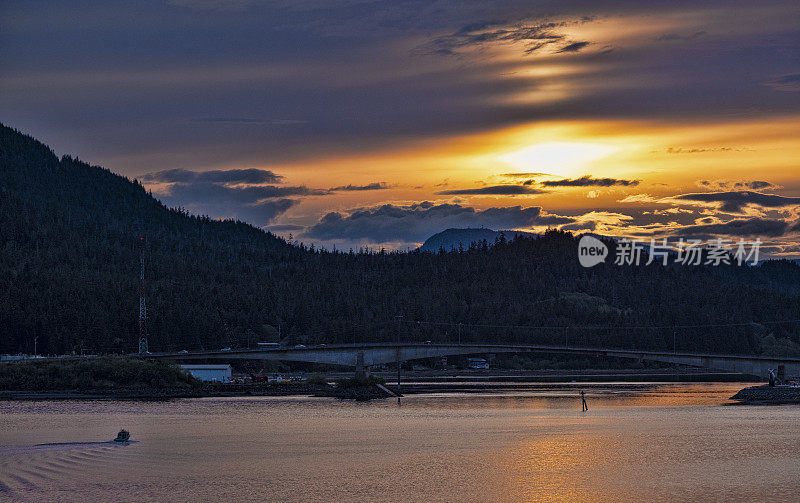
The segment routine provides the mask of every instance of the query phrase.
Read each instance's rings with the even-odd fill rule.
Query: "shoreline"
[[[127,401],[166,401],[189,398],[259,397],[306,396],[361,401],[396,397],[396,381],[390,381],[383,384],[368,384],[344,387],[328,384],[287,382],[281,383],[227,384],[209,384],[195,388],[126,388],[71,390],[0,390],[0,401],[80,400]],[[402,395],[412,395],[436,393],[443,394],[519,393],[548,391],[554,387],[591,389],[597,387],[612,386],[622,392],[627,391],[633,392],[649,386],[660,386],[671,382],[639,380],[598,380],[589,382],[537,380],[513,381],[499,381],[495,380],[473,381],[436,380],[429,378],[411,380],[402,382]],[[730,399],[744,403],[755,402],[755,398],[742,398],[751,390],[761,390],[767,386],[752,386],[741,390]],[[795,398],[783,398],[780,403],[800,403],[800,387]],[[672,381],[673,384],[709,384],[710,380],[696,381]],[[763,397],[763,390],[757,400],[761,403],[777,403],[774,398]],[[713,381],[721,383],[729,383],[732,381]]]
[[[771,387],[767,385],[761,385],[744,388],[730,398],[735,401],[737,405],[777,405],[800,404],[800,387],[796,387],[781,385]]]
[[[397,397],[397,373],[385,370],[377,371],[367,376],[353,377],[353,372],[299,373],[282,380],[280,374],[270,374],[263,382],[243,382],[242,375],[234,375],[241,382],[200,382],[172,366],[137,360],[117,360],[108,358],[84,362],[38,362],[11,364],[0,368],[6,371],[5,388],[0,390],[0,401],[49,400],[96,400],[167,401],[175,399],[194,398],[264,396],[309,396],[361,401]],[[535,393],[554,386],[590,388],[596,385],[609,385],[620,390],[639,388],[643,386],[676,383],[754,383],[747,375],[682,367],[661,367],[646,369],[551,369],[523,370],[494,368],[489,370],[459,369],[426,369],[404,370],[401,376],[400,388],[403,394],[450,393]]]
[[[140,388],[91,389],[83,390],[0,390],[0,401],[73,400],[144,401],[168,401],[174,399],[261,396],[303,396],[326,397],[361,401],[393,396],[373,386],[365,386],[341,389],[330,385],[295,383],[282,383],[278,384],[225,384],[209,385],[197,388],[166,388],[162,389]]]

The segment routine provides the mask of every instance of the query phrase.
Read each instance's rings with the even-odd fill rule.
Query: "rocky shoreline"
[[[744,388],[730,398],[742,404],[775,405],[782,404],[800,404],[800,387],[780,386],[770,387],[766,385],[762,385]]]

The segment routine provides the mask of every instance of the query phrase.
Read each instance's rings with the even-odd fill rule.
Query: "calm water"
[[[574,389],[555,386],[540,391],[498,395],[431,395],[407,397],[400,407],[392,400],[364,404],[311,398],[253,398],[184,400],[166,403],[116,402],[0,402],[0,500],[41,501],[366,501],[705,501],[796,501],[800,490],[800,406],[761,407],[723,405],[742,384],[722,384],[634,386],[628,385],[580,385],[588,391],[589,412],[582,413]],[[139,441],[125,447],[106,443],[123,426]],[[79,442],[66,445],[36,445],[57,442]]]

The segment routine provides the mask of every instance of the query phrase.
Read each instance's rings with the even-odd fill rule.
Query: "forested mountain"
[[[462,251],[393,253],[341,253],[298,247],[241,222],[211,220],[164,207],[138,183],[70,157],[57,158],[47,146],[8,127],[0,127],[0,352],[31,352],[36,337],[40,353],[137,351],[139,237],[146,236],[150,346],[152,350],[244,345],[280,337],[289,344],[395,340],[399,325],[403,339],[430,340],[454,339],[460,331],[463,340],[598,344],[672,349],[673,337],[679,349],[735,353],[796,352],[800,330],[799,323],[756,323],[800,318],[800,267],[789,261],[769,262],[760,267],[617,266],[606,264],[584,270],[577,262],[577,237],[553,230],[540,237],[475,243]],[[675,325],[738,324],[742,326],[668,328]],[[545,326],[539,329],[510,327]]]
[[[425,240],[420,249],[422,251],[437,252],[441,249],[447,251],[468,248],[471,243],[476,242],[480,242],[485,240],[491,243],[499,239],[502,235],[508,240],[513,240],[515,236],[525,236],[532,237],[536,234],[517,231],[496,231],[491,229],[481,228],[451,228],[437,233]]]

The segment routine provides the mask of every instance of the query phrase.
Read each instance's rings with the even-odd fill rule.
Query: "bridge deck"
[[[769,370],[783,366],[787,375],[800,375],[800,358],[659,351],[634,349],[512,344],[494,344],[402,343],[368,343],[325,345],[302,347],[287,347],[180,352],[149,353],[150,358],[187,360],[198,359],[263,359],[335,364],[356,367],[365,367],[399,361],[474,354],[524,352],[558,353],[625,358],[709,368],[735,372],[762,377],[766,377]]]

